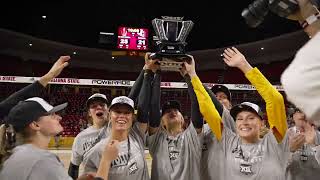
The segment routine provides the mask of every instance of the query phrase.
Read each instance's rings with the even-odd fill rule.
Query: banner
[[[87,79],[65,78],[54,78],[53,80],[49,82],[49,84],[74,85],[100,86],[117,87],[132,87],[135,81],[125,80],[114,80],[92,79]],[[40,77],[32,77],[12,76],[0,76],[0,82],[19,83],[32,83],[35,81],[40,79]],[[246,84],[221,84],[232,90],[257,90],[252,85]],[[181,82],[161,82],[161,87],[164,88],[173,88],[182,89],[187,88],[187,83]],[[282,86],[278,85],[274,85],[275,88],[279,91],[284,91]],[[212,83],[203,83],[209,88],[216,84]]]

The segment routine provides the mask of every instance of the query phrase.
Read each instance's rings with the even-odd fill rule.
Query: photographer
[[[320,46],[320,33],[318,33],[320,29],[320,17],[318,9],[314,7],[310,0],[298,0],[300,8],[298,12],[293,15],[289,16],[290,19],[296,20],[300,22],[304,27],[304,31],[308,34],[311,39],[305,46],[300,49],[295,58],[289,66],[282,75],[281,80],[282,83],[289,100],[293,102],[296,106],[300,108],[305,112],[308,119],[314,120],[316,125],[320,125],[320,119],[318,118],[320,114],[320,108],[319,104],[320,96],[320,85],[318,79],[320,76],[320,55],[318,51]],[[306,23],[305,19],[308,19],[310,23]]]

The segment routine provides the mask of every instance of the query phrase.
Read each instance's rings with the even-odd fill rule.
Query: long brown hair
[[[12,150],[15,146],[26,143],[30,136],[31,136],[31,132],[30,131],[27,127],[22,130],[18,132],[16,132],[12,126],[7,124],[2,124],[0,127],[0,169],[1,169],[4,162],[9,158],[12,153]],[[13,131],[10,132],[10,127]]]

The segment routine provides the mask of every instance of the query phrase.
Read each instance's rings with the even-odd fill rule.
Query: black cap
[[[16,131],[18,131],[22,130],[29,124],[34,121],[35,121],[42,116],[45,116],[51,113],[57,112],[62,110],[67,106],[67,102],[54,107],[40,97],[34,97],[28,99],[24,101],[20,101],[18,104],[11,109],[6,120],[7,122],[5,123],[11,124]]]
[[[298,112],[300,113],[304,113],[302,110],[296,107],[295,107],[293,108],[292,108],[290,113],[290,117],[293,117],[294,114]]]
[[[108,100],[106,96],[106,95],[98,93],[96,93],[92,95],[87,99],[86,104],[86,108],[89,108],[90,104],[95,101],[100,101],[106,103],[104,104],[108,104]]]
[[[172,109],[176,109],[180,111],[181,113],[181,106],[179,102],[175,100],[170,100],[166,102],[162,105],[162,115],[165,115],[163,114],[167,111],[165,110]]]
[[[234,120],[236,120],[236,118],[237,114],[238,114],[243,111],[247,111],[252,112],[258,115],[261,119],[262,121],[263,119],[263,112],[262,112],[260,107],[257,105],[253,103],[248,102],[244,102],[242,103],[237,105],[231,108],[230,113]]]
[[[231,93],[227,87],[223,85],[214,85],[211,89],[211,91],[215,94],[219,92],[224,92],[222,93],[226,94],[227,97],[230,102],[231,100]]]

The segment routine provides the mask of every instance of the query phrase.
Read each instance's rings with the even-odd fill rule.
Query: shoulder
[[[90,127],[87,128],[80,132],[76,137],[76,138],[80,138],[87,135],[89,133],[93,132],[94,130],[94,128],[90,126]]]
[[[96,156],[100,154],[103,150],[103,149],[105,146],[108,140],[108,138],[104,139],[100,141],[93,147],[89,150],[86,156],[89,157]]]

